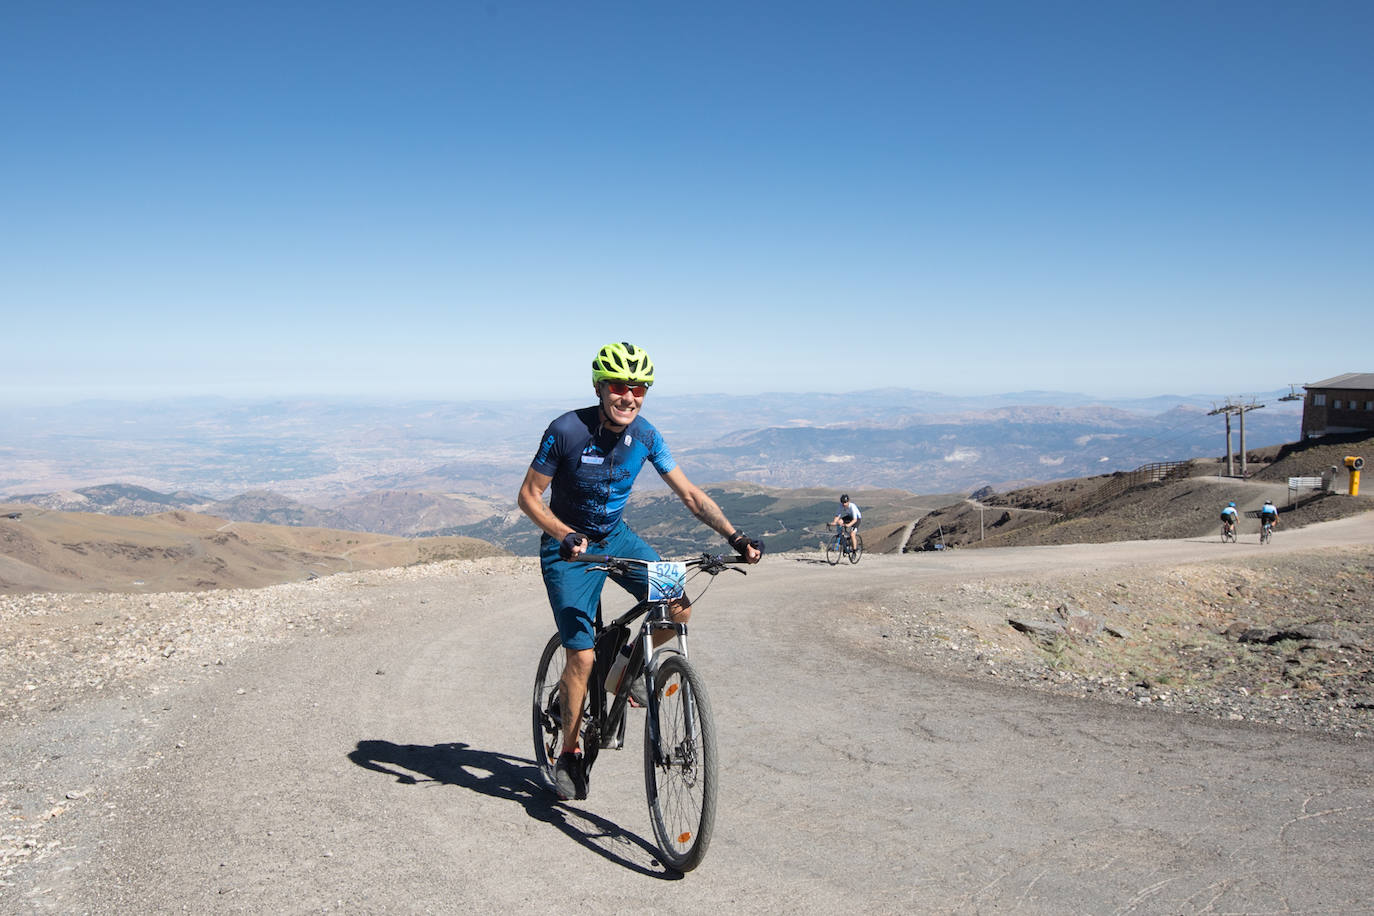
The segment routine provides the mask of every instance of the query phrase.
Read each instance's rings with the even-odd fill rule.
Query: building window
[[[1365,409],[1368,411],[1374,411],[1374,401],[1365,401]]]
[[[1338,410],[1342,409],[1343,403],[1341,399],[1335,399],[1333,403],[1333,409]]]
[[[1314,406],[1319,407],[1324,407],[1326,403],[1326,395],[1319,393],[1314,395]]]

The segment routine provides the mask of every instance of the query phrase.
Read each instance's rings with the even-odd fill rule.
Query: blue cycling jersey
[[[649,422],[638,416],[620,433],[603,428],[598,405],[565,413],[553,421],[546,430],[531,467],[536,471],[552,478],[550,509],[564,523],[595,540],[601,540],[608,536],[618,523],[634,482],[645,461],[649,460],[660,474],[670,473],[676,465],[661,435]]]

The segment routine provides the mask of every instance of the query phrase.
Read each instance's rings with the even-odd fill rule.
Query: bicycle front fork
[[[678,642],[678,650],[685,659],[687,655],[687,624],[671,620],[669,606],[665,605],[654,613],[654,617],[644,629],[642,639],[647,707],[647,740],[651,742],[655,764],[661,766],[668,762],[672,752],[663,748],[659,731],[659,697],[657,688],[655,667],[652,663],[653,651],[653,636],[656,631],[673,630]],[[689,703],[686,710],[686,720],[689,727],[694,724],[695,711]]]

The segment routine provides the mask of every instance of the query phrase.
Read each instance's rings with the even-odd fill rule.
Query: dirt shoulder
[[[915,664],[959,675],[1006,682],[1082,697],[1234,720],[1245,720],[1366,737],[1374,733],[1374,547],[1364,545],[1200,562],[1125,566],[1108,570],[1002,576],[974,576],[959,584],[909,588],[885,597],[879,617],[889,625],[888,650],[909,656]]]

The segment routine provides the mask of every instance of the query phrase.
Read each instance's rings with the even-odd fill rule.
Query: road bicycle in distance
[[[854,536],[854,544],[851,548],[849,537],[849,530],[843,526],[838,526],[827,522],[827,529],[835,529],[835,535],[826,545],[826,558],[828,563],[833,566],[837,565],[842,558],[847,558],[851,564],[857,564],[862,556],[863,550],[862,536],[858,531],[853,532]]]
[[[580,740],[587,779],[600,748],[620,749],[624,744],[632,686],[637,674],[644,679],[646,708],[643,755],[647,800],[657,844],[665,864],[681,873],[699,865],[709,846],[716,808],[717,782],[716,738],[710,701],[703,680],[687,659],[687,625],[670,619],[671,603],[685,596],[688,581],[703,573],[713,577],[746,561],[742,558],[706,554],[683,561],[657,562],[601,555],[581,555],[573,561],[593,563],[611,572],[629,576],[634,565],[647,567],[648,595],[631,609],[604,626],[599,604],[595,624],[595,656],[591,679],[584,703]],[[538,664],[533,697],[533,735],[536,759],[545,782],[553,789],[555,767],[563,745],[560,682],[567,655],[556,632],[545,646]],[[623,646],[632,650],[615,693],[607,694],[607,675]],[[672,630],[677,640],[654,648],[653,634]],[[632,626],[641,617],[637,633],[631,642]]]
[[[1237,540],[1236,531],[1234,523],[1230,523],[1223,521],[1221,531],[1221,538],[1223,542],[1235,543]]]

